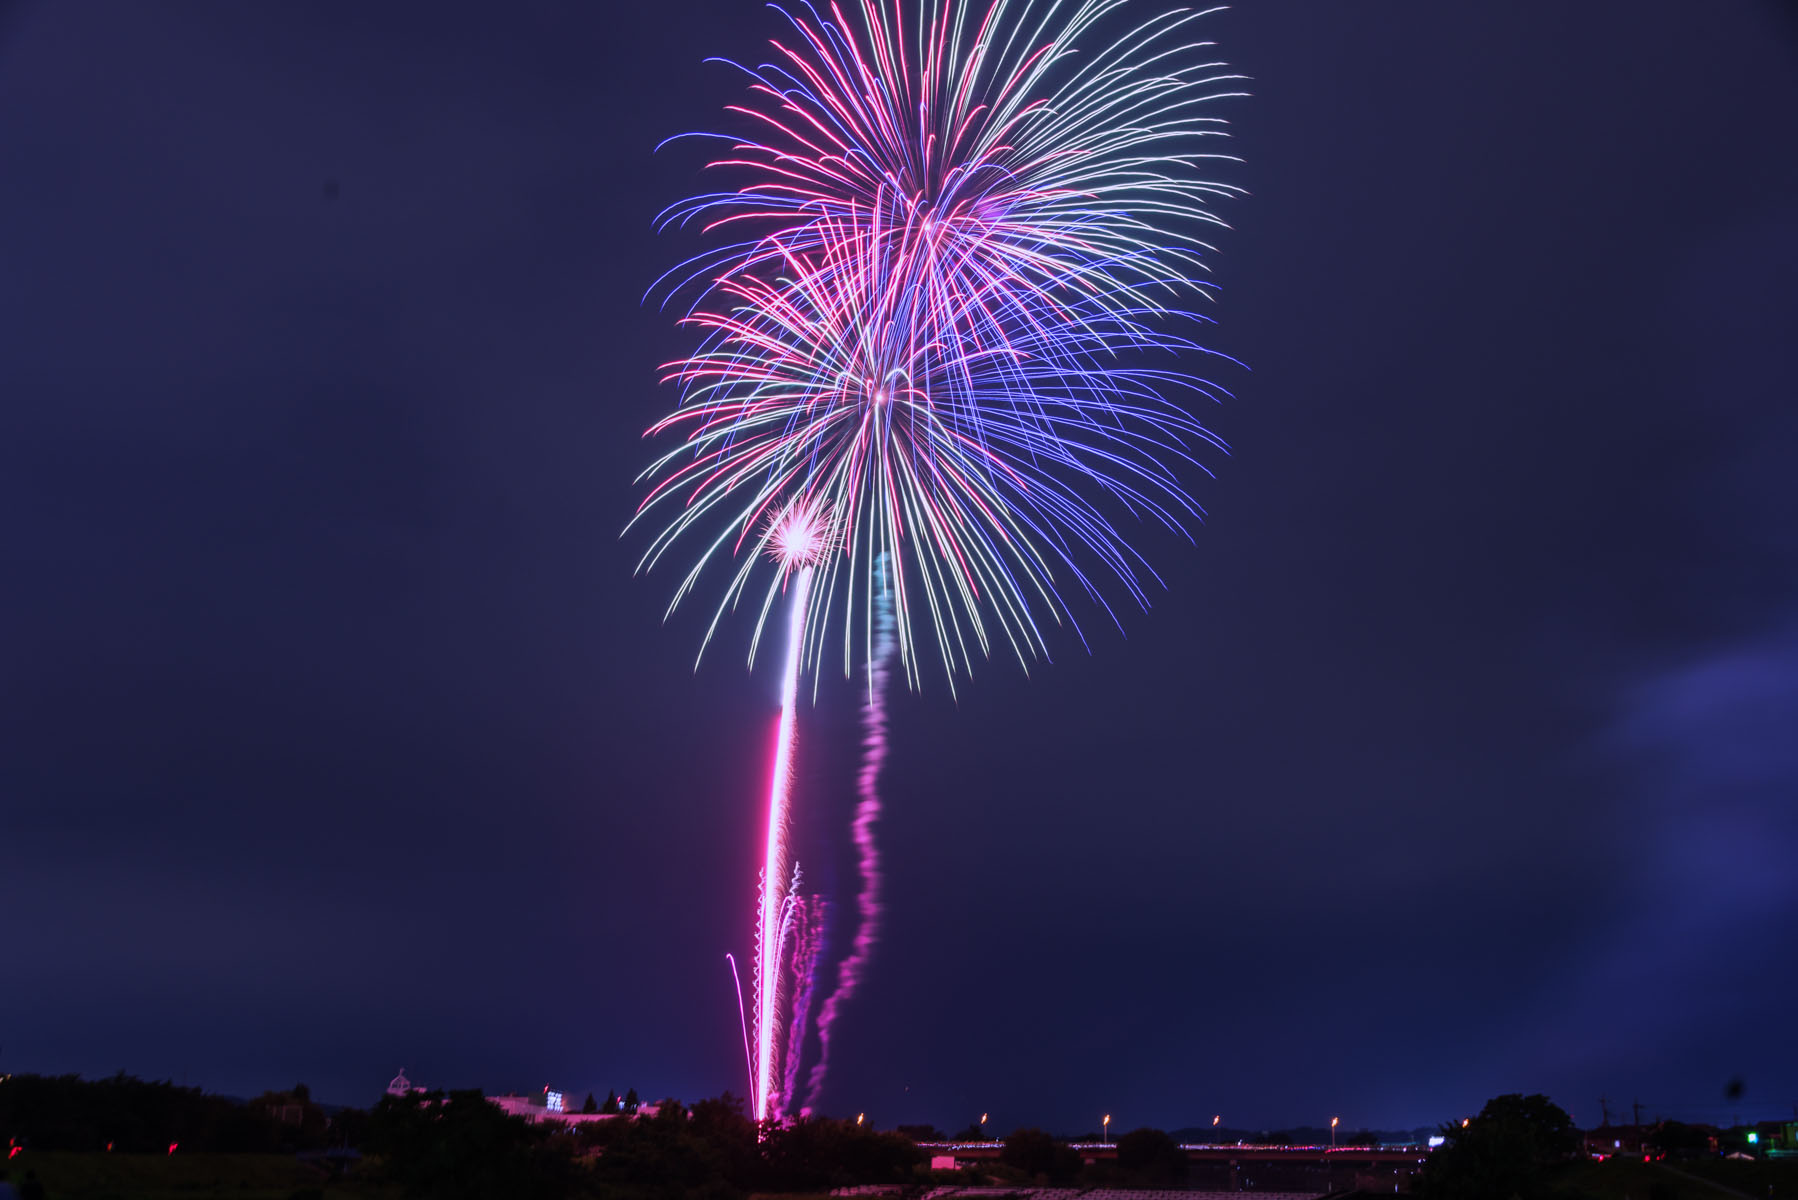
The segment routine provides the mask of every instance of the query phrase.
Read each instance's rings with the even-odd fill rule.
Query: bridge
[[[1420,1165],[1428,1158],[1429,1150],[1421,1146],[1370,1147],[1366,1146],[1284,1146],[1237,1144],[1181,1144],[1190,1162],[1275,1163],[1352,1166],[1358,1164],[1399,1167]],[[920,1148],[934,1155],[954,1156],[958,1161],[996,1160],[1003,1149],[1003,1142],[985,1142],[919,1143]],[[1091,1162],[1116,1158],[1116,1143],[1073,1143],[1071,1147]]]
[[[1230,1192],[1257,1192],[1315,1196],[1354,1189],[1372,1191],[1409,1190],[1409,1182],[1429,1156],[1429,1149],[1422,1146],[1283,1146],[1236,1144],[1182,1144],[1189,1164],[1184,1187]],[[933,1159],[950,1158],[957,1166],[997,1160],[1004,1149],[1001,1142],[945,1142],[919,1144]],[[1090,1163],[1116,1159],[1116,1143],[1075,1143],[1072,1148]],[[1069,1200],[1042,1194],[1036,1200]]]

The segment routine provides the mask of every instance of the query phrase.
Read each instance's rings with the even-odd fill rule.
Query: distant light
[[[1446,1141],[1446,1137],[1437,1135],[1439,1136],[1432,1136],[1428,1138],[1428,1147],[1435,1148],[1442,1146]]]
[[[546,1107],[549,1112],[565,1112],[565,1098],[563,1093],[546,1089]]]
[[[1464,1128],[1469,1127],[1470,1123],[1470,1119],[1464,1118],[1460,1125]]]
[[[1213,1125],[1214,1127],[1218,1126],[1221,1121],[1221,1115],[1215,1115],[1213,1121]]]
[[[858,1113],[856,1120],[856,1124],[859,1126],[863,1124],[865,1116],[865,1113]]]
[[[176,1151],[178,1147],[178,1141],[169,1143],[167,1153],[172,1156]]]
[[[1340,1119],[1339,1117],[1332,1117],[1330,1124],[1331,1128],[1333,1129],[1337,1127]]]
[[[1747,1135],[1747,1142],[1750,1144],[1757,1144],[1759,1140],[1758,1132],[1749,1132]]]

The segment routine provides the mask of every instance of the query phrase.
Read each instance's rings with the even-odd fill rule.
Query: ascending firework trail
[[[729,611],[760,590],[749,663],[779,601],[785,624],[781,702],[756,919],[751,1088],[758,1120],[793,1112],[814,999],[820,1040],[805,1089],[808,1105],[823,1086],[833,1025],[865,972],[879,908],[875,783],[884,751],[884,680],[894,652],[912,687],[939,668],[951,687],[998,646],[1025,665],[1049,655],[1049,627],[1067,625],[1085,643],[1072,599],[1118,622],[1104,592],[1113,584],[1145,608],[1156,574],[1112,522],[1120,512],[1183,533],[1203,515],[1181,481],[1201,447],[1224,448],[1186,406],[1225,395],[1187,366],[1208,351],[1195,340],[1207,228],[1223,225],[1207,206],[1239,189],[1206,179],[1223,126],[1208,102],[1242,94],[1192,28],[1206,14],[1143,0],[868,0],[785,12],[793,33],[756,69],[717,168],[726,184],[668,209],[665,220],[730,236],[669,276],[699,347],[665,372],[682,389],[680,407],[650,430],[679,438],[643,475],[652,485],[633,522],[660,519],[641,566],[660,564],[676,547],[693,549],[669,611],[698,586],[708,566],[732,560],[701,650]],[[855,939],[838,962],[832,993],[814,996],[824,900],[800,895],[785,841],[800,672],[839,645],[845,673],[864,663],[869,682],[855,838],[861,866]]]
[[[778,1042],[782,1032],[780,984],[785,960],[798,935],[796,924],[804,920],[803,907],[788,879],[787,837],[792,776],[792,755],[796,738],[798,677],[804,639],[807,602],[816,562],[824,547],[824,533],[816,507],[802,501],[789,508],[773,526],[772,552],[792,581],[788,603],[788,625],[781,690],[781,705],[769,791],[768,815],[757,929],[756,960],[754,1099],[757,1120],[767,1119],[775,1092],[774,1076]]]

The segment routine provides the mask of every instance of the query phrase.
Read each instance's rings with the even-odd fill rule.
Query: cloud
[[[1615,748],[1634,769],[1634,782],[1648,836],[1640,886],[1678,927],[1697,933],[1708,924],[1765,919],[1792,913],[1798,894],[1798,735],[1798,625],[1702,657],[1652,679],[1629,697],[1613,735]]]
[[[1776,1005],[1798,985],[1798,964],[1773,949],[1798,922],[1798,646],[1798,623],[1722,647],[1652,674],[1620,692],[1616,717],[1601,739],[1601,759],[1619,782],[1607,845],[1593,848],[1595,859],[1613,850],[1624,858],[1623,873],[1593,871],[1592,905],[1569,917],[1588,925],[1584,953],[1536,998],[1524,1038],[1536,1067],[1577,1087],[1619,1086],[1630,1077],[1676,1087],[1688,1097],[1743,1065],[1719,1060],[1736,1030],[1777,1018]],[[1769,1069],[1764,1046],[1752,1065]]]

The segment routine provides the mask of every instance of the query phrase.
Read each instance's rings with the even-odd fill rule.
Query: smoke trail
[[[756,1121],[769,1119],[778,1039],[782,1024],[780,1017],[781,944],[788,894],[783,885],[786,876],[788,808],[791,786],[791,763],[796,731],[797,678],[801,657],[807,603],[814,569],[807,564],[798,571],[790,599],[788,638],[781,693],[781,708],[771,780],[765,854],[757,924],[755,1019],[757,1024],[754,1114]]]
[[[831,1031],[841,1004],[854,993],[878,936],[881,872],[874,827],[882,809],[876,784],[887,753],[885,698],[890,660],[895,648],[893,611],[886,576],[886,555],[877,557],[875,570],[879,581],[876,605],[876,636],[866,668],[868,689],[863,711],[863,757],[857,780],[859,799],[852,829],[858,851],[861,886],[855,902],[859,923],[850,953],[839,964],[836,987],[822,1005],[818,1023],[819,1056],[808,1077],[805,1111],[815,1103],[827,1072]]]

